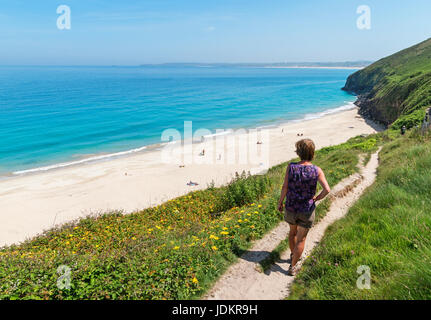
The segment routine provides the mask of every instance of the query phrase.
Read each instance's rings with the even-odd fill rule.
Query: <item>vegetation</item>
[[[361,109],[362,114],[389,125],[402,116],[414,114],[410,117],[402,117],[395,126],[399,127],[403,121],[408,127],[412,127],[420,123],[424,117],[420,116],[424,109],[431,105],[431,38],[412,47],[380,60],[373,64],[351,75],[347,80],[344,90],[353,92],[359,95],[358,103]]]
[[[409,114],[401,116],[391,125],[391,129],[394,130],[399,130],[404,126],[408,129],[410,129],[416,126],[421,125],[425,116],[425,110],[423,109],[419,109]]]
[[[282,220],[283,216],[276,207],[287,163],[270,168],[267,174],[260,176],[240,175],[229,185],[218,188],[211,187],[203,191],[197,191],[169,201],[159,206],[128,215],[123,215],[119,212],[86,218],[53,230],[21,244],[2,248],[0,252],[0,299],[185,299],[196,298],[203,294],[228,266],[250,247],[253,240],[260,238]],[[376,136],[358,137],[338,146],[325,148],[316,153],[316,162],[325,172],[331,186],[355,172],[359,154],[374,151],[380,138]],[[56,284],[64,271],[56,272],[63,265],[69,267],[71,279],[70,288],[60,289]],[[319,206],[318,217],[325,213],[325,206]]]
[[[290,299],[431,299],[431,218],[429,209],[431,205],[431,136],[421,137],[416,129],[405,136],[396,138],[392,141],[385,144],[380,154],[381,161],[376,182],[349,211],[348,216],[329,227],[320,246],[315,249],[305,263],[292,288]],[[371,289],[359,289],[356,284],[358,277],[357,268],[362,265],[370,267],[371,281]]]

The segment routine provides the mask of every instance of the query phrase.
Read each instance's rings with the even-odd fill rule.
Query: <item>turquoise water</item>
[[[174,127],[182,132],[184,121],[193,121],[193,128],[221,129],[262,126],[281,121],[300,119],[312,116],[319,116],[321,112],[344,106],[356,98],[340,90],[346,79],[355,70],[305,69],[280,69],[225,67],[158,67],[0,67],[0,175],[79,160],[97,154],[107,154],[131,150],[150,144],[159,144],[162,131]]]

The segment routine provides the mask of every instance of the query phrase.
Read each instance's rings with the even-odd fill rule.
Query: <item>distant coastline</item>
[[[262,63],[172,63],[150,64],[143,64],[139,67],[147,67],[151,66],[164,67],[209,67],[238,67],[261,68],[310,68],[333,69],[361,69],[373,63],[373,61],[348,61],[344,62],[278,62],[270,63],[272,62]]]

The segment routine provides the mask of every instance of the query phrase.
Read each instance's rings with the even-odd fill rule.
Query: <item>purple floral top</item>
[[[318,178],[318,167],[314,165],[301,165],[297,163],[290,163],[288,167],[288,189],[285,206],[286,210],[297,213],[311,213],[315,208],[315,204],[312,198],[315,196]]]

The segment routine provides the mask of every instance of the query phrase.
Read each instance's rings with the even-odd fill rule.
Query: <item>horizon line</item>
[[[309,62],[300,61],[286,62],[169,62],[153,63],[131,64],[99,64],[101,65],[93,64],[0,64],[0,67],[132,67],[153,66],[176,65],[258,65],[265,66],[278,65],[301,66],[301,67],[308,66],[344,66],[347,64],[352,64],[348,67],[362,66],[376,62],[371,60],[356,60],[352,61],[346,60],[348,61],[343,61],[329,62],[325,61]]]

